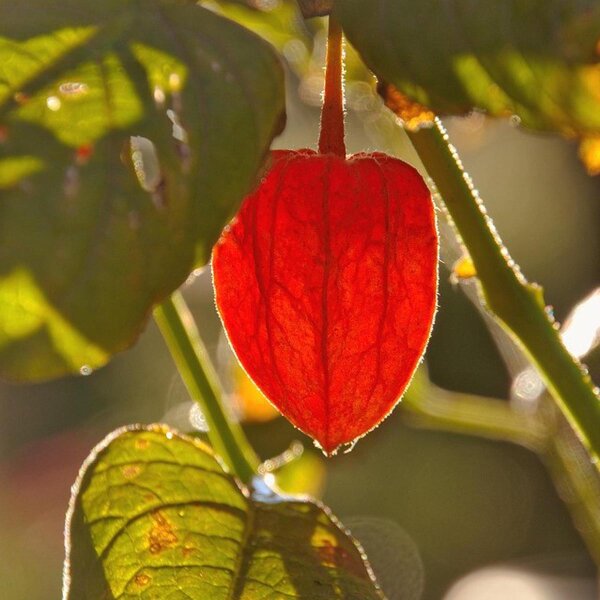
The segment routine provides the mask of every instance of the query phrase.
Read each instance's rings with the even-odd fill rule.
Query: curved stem
[[[532,363],[537,367],[557,405],[587,450],[593,463],[597,466],[600,453],[600,400],[590,378],[583,370],[579,362],[571,356],[561,341],[558,331],[546,310],[540,287],[528,283],[504,247],[469,178],[463,169],[455,149],[449,144],[447,134],[437,118],[433,126],[414,131],[407,130],[408,135],[443,199],[445,205],[474,263],[484,301],[488,307],[524,349]]]
[[[180,292],[176,292],[155,309],[154,318],[165,340],[180,374],[193,400],[199,404],[209,426],[208,434],[214,450],[224,461],[235,476],[245,483],[249,483],[258,471],[259,460],[251,447],[238,423],[229,416],[223,403],[217,377],[201,339],[193,318]]]
[[[520,414],[512,409],[509,403],[504,400],[459,392],[454,392],[441,388],[430,382],[423,366],[417,372],[400,405],[403,416],[412,425],[429,429],[434,429],[514,443],[539,453],[545,452],[548,445],[550,432],[545,422],[533,415]]]
[[[325,85],[321,117],[319,144],[319,152],[323,154],[332,153],[342,157],[346,157],[346,151],[344,139],[344,109],[343,86],[342,80],[343,76],[343,39],[341,26],[330,16],[328,34]]]

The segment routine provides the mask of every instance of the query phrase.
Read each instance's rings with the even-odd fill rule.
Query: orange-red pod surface
[[[436,305],[438,252],[434,210],[429,191],[414,167],[384,154],[358,154],[347,158],[304,150],[272,152],[272,166],[256,191],[245,200],[240,211],[214,248],[212,263],[217,306],[233,348],[247,372],[272,403],[296,426],[314,438],[327,454],[365,434],[386,417],[398,401],[411,378],[428,342]]]

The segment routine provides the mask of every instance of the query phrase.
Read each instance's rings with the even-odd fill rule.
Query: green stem
[[[343,37],[341,27],[334,18],[329,16],[326,61],[325,83],[321,119],[319,141],[319,153],[324,154],[331,153],[343,158],[346,156],[344,120],[343,58]]]
[[[572,514],[577,527],[587,543],[590,552],[597,564],[600,564],[600,520],[598,516],[598,508],[600,504],[600,482],[598,476],[597,465],[590,463],[587,453],[575,436],[571,429],[559,418],[555,433],[542,458],[563,500]]]
[[[589,376],[583,371],[579,362],[571,356],[562,343],[555,324],[547,312],[540,288],[527,282],[506,250],[460,162],[458,155],[448,141],[448,137],[439,118],[432,127],[407,132],[416,150],[442,197],[445,205],[474,263],[485,303],[523,347],[532,363],[537,367],[557,405],[588,451],[593,462],[597,464],[600,448],[600,400]]]
[[[406,393],[401,404],[403,416],[414,426],[453,432],[518,444],[538,453],[542,453],[547,449],[549,431],[545,423],[534,415],[525,415],[514,411],[508,402],[498,399],[463,393],[449,391],[432,384],[425,375],[418,372]]]
[[[176,292],[155,309],[154,318],[163,335],[181,376],[193,400],[199,404],[209,427],[208,435],[215,451],[225,462],[233,474],[245,483],[249,483],[256,474],[259,466],[259,460],[251,447],[238,423],[230,418],[222,401],[219,383],[192,316],[180,292]]]

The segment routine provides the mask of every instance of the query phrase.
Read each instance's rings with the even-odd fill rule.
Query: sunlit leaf
[[[516,114],[525,126],[538,129],[559,131],[567,135],[600,132],[600,69],[597,45],[600,28],[600,9],[596,0],[490,0],[485,2],[469,0],[427,0],[416,2],[409,0],[338,0],[335,12],[349,39],[377,75],[397,87],[414,100],[440,113],[463,114],[474,108],[483,109],[496,116]]]
[[[148,0],[141,5],[133,0],[108,0],[101,2],[64,0],[59,9],[47,0],[27,0],[17,3],[0,1],[0,374],[14,379],[43,379],[104,364],[113,353],[133,343],[153,305],[182,283],[195,266],[205,263],[215,239],[252,185],[271,141],[282,125],[284,79],[275,53],[252,33],[188,0]]]
[[[247,2],[232,2],[228,0],[223,0],[214,5],[215,10],[251,30],[274,46],[278,50],[295,73],[301,76],[308,68],[313,41],[311,26],[318,27],[318,23],[305,22],[295,0],[254,0],[266,8],[262,10],[254,10],[249,7]]]
[[[165,598],[196,600],[243,599],[367,600],[381,598],[359,549],[325,507],[300,498],[278,496],[264,487],[252,493],[225,472],[208,448],[200,442],[159,427],[121,431],[110,436],[94,451],[86,462],[77,483],[69,512],[64,598],[70,600]]]

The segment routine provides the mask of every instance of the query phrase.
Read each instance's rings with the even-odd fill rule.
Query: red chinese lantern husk
[[[295,426],[314,438],[326,453],[333,453],[340,445],[352,442],[379,424],[390,413],[410,381],[428,342],[436,305],[438,249],[434,210],[429,190],[416,170],[402,161],[380,153],[345,156],[341,91],[340,31],[330,30],[327,78],[319,153],[309,150],[273,152],[270,168],[257,190],[245,200],[240,211],[214,248],[212,263],[217,306],[230,341],[242,365],[264,394]]]

